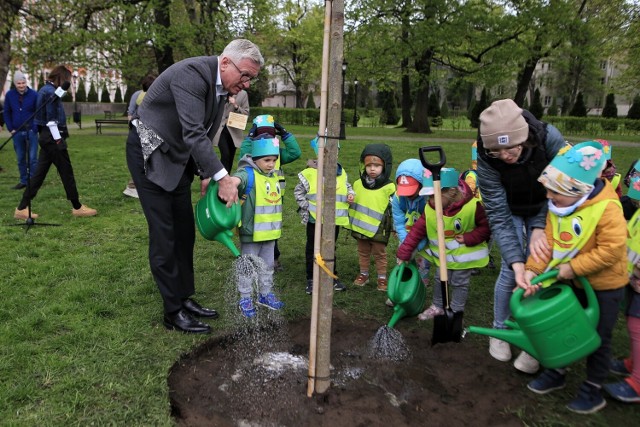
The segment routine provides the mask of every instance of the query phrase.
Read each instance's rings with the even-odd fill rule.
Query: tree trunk
[[[411,94],[411,85],[410,80],[408,74],[408,59],[403,59],[401,62],[401,74],[402,72],[401,87],[402,93],[401,108],[402,120],[401,127],[408,128],[412,125],[412,120],[411,109],[412,105]],[[395,91],[391,93],[395,93]]]
[[[541,58],[537,55],[534,57],[529,58],[524,66],[520,71],[518,75],[517,89],[514,97],[514,101],[517,105],[521,107],[524,103],[529,86],[538,61]]]
[[[165,39],[159,44],[154,46],[154,52],[159,73],[161,73],[174,63],[173,50],[169,41]],[[157,7],[154,9],[155,23],[164,29],[163,39],[166,38],[170,31],[171,26],[170,13],[171,0],[160,0]]]
[[[412,124],[406,129],[410,132],[419,133],[431,133],[429,122],[428,110],[429,92],[429,86],[430,71],[433,55],[433,50],[429,49],[423,53],[420,59],[416,62],[415,67],[418,74],[419,87],[418,88],[416,98],[416,105],[414,118]]]
[[[24,2],[23,0],[0,0],[0,82],[5,82],[8,74],[11,60],[11,33],[19,12]],[[31,77],[35,79],[35,76]]]

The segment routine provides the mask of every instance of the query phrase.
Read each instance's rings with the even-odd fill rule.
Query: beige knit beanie
[[[496,100],[480,114],[480,135],[485,149],[493,149],[510,148],[522,144],[528,139],[529,129],[528,125],[522,114],[522,109],[511,99]]]

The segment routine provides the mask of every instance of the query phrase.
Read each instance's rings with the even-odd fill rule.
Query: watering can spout
[[[226,246],[232,253],[236,257],[240,257],[240,252],[232,241],[232,237],[233,233],[229,230],[225,230],[217,234],[214,238],[214,240]]]
[[[496,329],[472,326],[469,327],[469,332],[477,334],[484,335],[499,339],[505,341],[518,347],[528,353],[535,358],[538,358],[537,352],[529,339],[521,330],[501,329]]]
[[[397,322],[407,315],[406,311],[401,306],[397,305],[395,306],[394,307],[394,313],[387,326],[390,328],[393,328]]]

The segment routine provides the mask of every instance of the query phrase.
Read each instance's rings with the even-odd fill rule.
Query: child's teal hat
[[[631,179],[629,187],[627,194],[628,197],[637,201],[640,201],[640,177],[635,177]]]
[[[428,169],[424,169],[424,171],[422,181],[422,187],[419,192],[419,195],[423,196],[428,195],[432,195],[434,194],[433,179],[432,173]]]
[[[595,181],[601,174],[606,164],[606,158],[602,144],[596,141],[586,141],[571,147],[567,146],[558,151],[558,153],[544,170],[538,180],[547,188],[560,194],[568,196],[584,196],[592,191]]]
[[[594,141],[600,143],[603,147],[603,151],[605,158],[605,160],[611,160],[612,156],[612,147],[610,143],[606,140],[601,139],[597,139]]]
[[[276,119],[271,115],[260,115],[254,118],[253,123],[256,129],[254,134],[258,136],[265,134],[275,137],[276,136],[276,132],[274,124]]]
[[[477,161],[477,141],[474,141],[471,147],[471,160],[473,161]]]
[[[253,160],[257,160],[263,157],[270,156],[274,156],[279,157],[279,140],[266,134],[260,135],[252,141],[252,148],[251,155]]]
[[[440,173],[441,183],[441,187],[443,188],[458,187],[458,181],[460,173],[457,169],[453,168],[442,168]]]

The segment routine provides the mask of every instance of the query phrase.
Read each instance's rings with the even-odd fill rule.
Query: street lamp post
[[[356,78],[354,81],[354,106],[353,123],[353,127],[357,127],[359,118],[357,114],[357,106],[358,86],[358,81]]]
[[[340,132],[339,139],[346,139],[345,126],[345,115],[344,110],[346,93],[345,95],[345,79],[348,62],[343,59],[342,68],[342,82],[341,115],[340,128]]]
[[[72,75],[73,82],[72,89],[73,102],[74,104],[73,121],[79,126],[80,130],[82,125],[81,122],[81,114],[78,110],[77,103],[77,99],[78,77],[78,72],[74,71]]]

